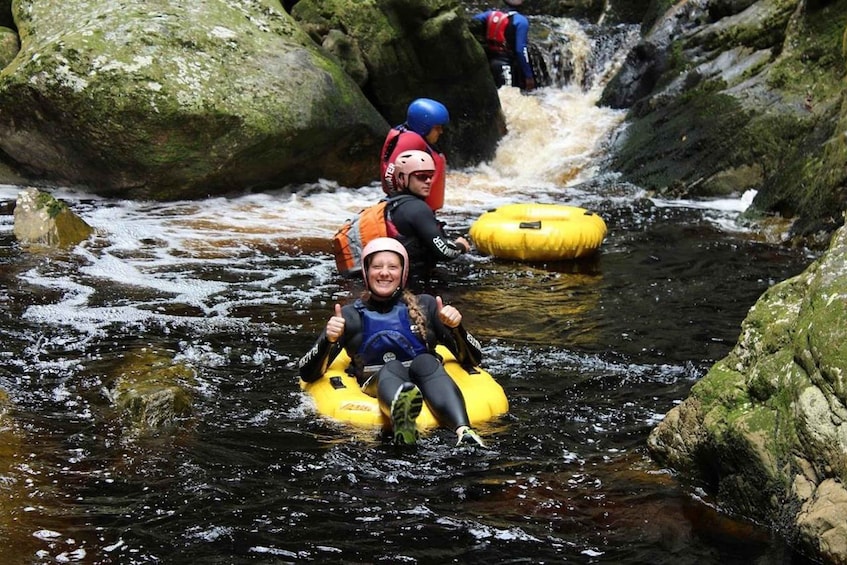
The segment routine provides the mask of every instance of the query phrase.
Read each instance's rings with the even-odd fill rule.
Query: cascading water
[[[459,234],[484,210],[509,202],[560,202],[589,208],[604,216],[610,231],[597,258],[549,265],[513,263],[472,255],[450,266],[443,298],[461,309],[467,325],[484,344],[485,366],[503,385],[511,402],[510,415],[480,429],[492,449],[470,454],[452,449],[452,432],[434,431],[410,451],[381,444],[374,430],[355,430],[316,418],[298,388],[295,366],[329,316],[334,302],[357,295],[359,283],[336,278],[327,241],[341,221],[381,196],[379,186],[344,187],[324,182],[235,198],[169,203],[106,200],[60,188],[55,192],[98,231],[94,237],[73,251],[41,255],[21,249],[12,236],[12,206],[20,187],[0,186],[0,264],[3,359],[0,386],[11,399],[0,461],[2,563],[84,562],[89,563],[420,562],[738,563],[752,561],[798,563],[797,557],[762,529],[720,513],[698,490],[685,487],[650,461],[643,444],[651,428],[732,345],[747,309],[768,286],[803,269],[813,258],[758,241],[733,221],[748,201],[742,198],[699,202],[658,200],[601,172],[606,139],[623,122],[623,113],[595,105],[614,58],[605,46],[622,45],[632,30],[585,28],[566,20],[537,20],[572,39],[546,49],[557,83],[526,97],[510,87],[500,91],[509,130],[492,162],[449,173],[444,220]],[[108,390],[126,358],[141,351],[155,351],[191,365],[197,371],[193,418],[171,433],[134,436],[115,415]]]
[[[540,17],[533,19],[531,43],[544,62],[543,67],[549,77],[549,85],[558,88],[578,87],[584,91],[603,87],[621,62],[620,58],[640,36],[639,26],[622,24],[609,28],[588,24],[581,24],[571,19]]]

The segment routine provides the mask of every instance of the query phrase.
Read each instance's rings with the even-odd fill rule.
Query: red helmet
[[[435,172],[435,164],[431,155],[424,151],[416,150],[404,151],[394,160],[393,181],[394,187],[398,190],[405,190],[408,188],[410,175],[417,172]]]
[[[379,252],[386,251],[390,251],[399,255],[401,260],[401,282],[400,289],[405,288],[409,273],[409,263],[408,254],[404,246],[396,239],[388,237],[382,237],[371,240],[364,248],[361,255],[362,259],[362,272],[366,288],[370,290],[368,283],[367,271],[371,256]]]

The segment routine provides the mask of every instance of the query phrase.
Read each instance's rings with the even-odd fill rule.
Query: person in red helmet
[[[349,370],[356,378],[365,393],[377,398],[381,410],[391,421],[394,443],[406,445],[414,444],[418,436],[416,422],[425,401],[440,424],[457,433],[457,445],[484,446],[482,439],[470,426],[467,410],[461,391],[446,371],[435,349],[438,344],[444,344],[463,366],[477,366],[481,359],[481,345],[462,326],[462,315],[455,307],[443,304],[441,298],[426,294],[416,295],[405,288],[409,273],[409,258],[403,245],[394,238],[376,238],[367,245],[362,252],[362,270],[366,291],[354,303],[343,306],[336,304],[332,315],[312,348],[299,362],[299,375],[304,382],[313,382],[322,376],[343,347],[352,361]]]
[[[383,190],[386,194],[390,194],[395,190],[392,164],[398,155],[409,150],[419,150],[429,153],[435,164],[435,172],[430,193],[425,201],[434,212],[443,207],[446,176],[446,157],[436,147],[444,127],[449,121],[449,112],[443,104],[435,100],[427,98],[418,98],[408,105],[406,122],[391,129],[386,137],[381,153],[380,164],[381,181]]]
[[[413,150],[400,153],[391,164],[393,171],[393,182],[390,196],[409,195],[416,197],[397,200],[388,213],[388,220],[396,233],[395,237],[404,245],[409,254],[412,285],[417,288],[426,288],[438,263],[452,261],[470,250],[470,242],[464,237],[451,238],[445,233],[442,223],[437,220],[433,211],[428,207],[426,200],[430,194],[436,166],[431,156],[424,151]]]

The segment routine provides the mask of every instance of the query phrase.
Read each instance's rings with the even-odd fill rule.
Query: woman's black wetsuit
[[[435,298],[426,294],[416,296],[421,310],[426,319],[427,333],[425,344],[427,352],[417,354],[407,368],[400,360],[387,361],[373,376],[365,373],[364,361],[359,353],[362,343],[370,337],[363,334],[363,316],[356,307],[383,313],[390,312],[399,301],[400,297],[387,301],[372,300],[344,306],[341,311],[345,321],[345,331],[337,343],[330,343],[324,330],[308,353],[300,360],[299,367],[300,377],[307,382],[315,381],[323,375],[343,346],[352,360],[349,372],[354,374],[365,392],[378,398],[380,407],[384,414],[390,417],[390,405],[397,391],[404,382],[412,381],[421,390],[424,400],[441,425],[452,430],[469,424],[464,398],[452,379],[446,372],[434,349],[438,343],[443,344],[451,351],[462,366],[469,368],[479,364],[481,357],[480,344],[460,325],[455,328],[448,328],[439,320]]]

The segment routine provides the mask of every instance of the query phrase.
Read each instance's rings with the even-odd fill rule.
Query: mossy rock
[[[151,351],[139,351],[127,355],[123,366],[119,368],[116,380],[111,393],[117,411],[135,434],[146,434],[171,430],[193,415],[193,396],[192,391],[196,385],[196,375],[192,368],[182,363],[175,363],[171,358],[157,354]]]
[[[87,239],[94,233],[94,229],[68,208],[66,204],[58,200],[50,194],[34,188],[27,188],[19,194],[14,211],[14,234],[21,243],[33,249],[44,248],[68,248],[76,245]]]

